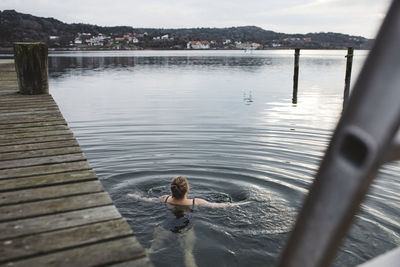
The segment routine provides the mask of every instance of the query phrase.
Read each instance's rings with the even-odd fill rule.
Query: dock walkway
[[[150,261],[125,220],[116,209],[88,162],[51,95],[21,95],[17,93],[18,89],[17,78],[13,62],[0,60],[0,265],[23,266],[151,266]]]

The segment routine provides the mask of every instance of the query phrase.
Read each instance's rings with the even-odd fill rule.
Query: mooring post
[[[300,49],[296,48],[295,50],[294,67],[293,85],[293,90],[292,103],[295,104],[297,103],[298,82],[299,65],[299,61]]]
[[[13,44],[14,52],[14,58],[16,71],[17,73],[19,89],[19,93],[32,95],[37,94],[49,94],[48,77],[48,46],[44,43],[34,42],[36,43],[27,43],[19,42]]]
[[[350,92],[351,73],[352,71],[353,56],[354,48],[352,47],[348,47],[347,53],[346,57],[347,57],[346,71],[345,78],[345,85],[344,92],[343,107],[344,107],[347,102]]]

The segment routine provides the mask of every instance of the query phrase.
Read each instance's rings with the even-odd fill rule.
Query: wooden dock
[[[51,95],[22,95],[17,93],[18,89],[17,78],[13,62],[0,59],[0,265],[21,266],[152,266],[143,249],[134,236],[128,224],[115,207],[89,164]]]

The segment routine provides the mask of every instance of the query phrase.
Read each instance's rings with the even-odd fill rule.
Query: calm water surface
[[[193,246],[193,255],[198,266],[268,266],[276,262],[315,174],[341,112],[345,67],[345,51],[301,51],[298,104],[292,103],[293,50],[246,52],[240,51],[207,51],[73,52],[52,54],[49,59],[51,91],[89,160],[123,216],[127,219],[141,244],[148,249],[153,244],[161,244],[150,256],[156,266],[184,266],[185,251],[181,247],[182,243],[188,247]],[[335,266],[349,266],[361,263],[400,244],[400,207],[399,164],[392,164],[381,171],[362,209],[335,262]],[[127,197],[128,192],[154,198],[169,193],[169,182],[176,175],[187,176],[191,186],[190,196],[217,202],[253,201],[251,205],[223,209],[197,208],[192,213],[190,234],[159,233],[160,226],[169,213],[164,204],[141,202]],[[353,68],[353,82],[366,56],[366,51],[356,51]]]

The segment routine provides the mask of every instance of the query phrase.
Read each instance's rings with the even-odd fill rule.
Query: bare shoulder
[[[203,199],[199,198],[195,198],[195,205],[208,205],[211,203]]]

